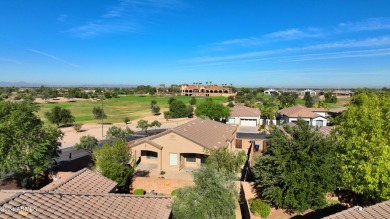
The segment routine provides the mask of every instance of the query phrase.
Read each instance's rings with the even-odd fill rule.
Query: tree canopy
[[[342,163],[341,172],[343,187],[363,196],[375,202],[377,201],[390,199],[390,127],[389,123],[390,119],[390,93],[380,93],[372,91],[362,91],[353,97],[348,108],[338,119],[339,125],[336,130],[335,134],[338,144],[338,158]]]
[[[235,152],[231,152],[228,148],[220,148],[216,149],[211,149],[206,151],[209,155],[206,160],[206,165],[207,165],[218,170],[225,170],[230,173],[237,173],[245,162],[247,158],[247,157],[244,151]]]
[[[92,112],[95,119],[103,119],[107,118],[107,116],[104,112],[104,110],[100,107],[94,107]]]
[[[98,172],[104,176],[118,183],[119,190],[127,191],[129,187],[131,181],[131,177],[134,171],[135,163],[130,163],[131,159],[131,154],[128,148],[127,142],[119,140],[115,140],[111,145],[107,142],[101,147],[96,148],[93,153],[94,161],[95,159],[95,167]]]
[[[174,100],[170,102],[169,107],[169,111],[171,112],[172,118],[183,118],[191,116],[193,112],[193,107],[189,105],[190,106],[186,106],[181,100]]]
[[[338,183],[338,170],[339,166],[335,159],[335,147],[333,143],[303,120],[299,119],[296,126],[284,126],[284,129],[274,128],[271,132],[270,136],[267,140],[269,146],[266,150],[263,156],[256,157],[254,166],[252,169],[255,176],[255,186],[260,195],[260,198],[278,208],[282,208],[292,212],[302,212],[308,209],[315,209],[326,206],[325,194],[334,190]]]
[[[94,136],[86,135],[88,136],[84,136],[80,137],[80,142],[76,144],[75,143],[75,148],[79,150],[81,149],[85,149],[86,150],[91,151],[96,148],[97,144],[98,146],[98,141]]]
[[[219,121],[220,119],[229,117],[230,115],[230,108],[226,106],[223,106],[223,105],[213,101],[210,99],[208,100],[198,104],[195,111],[195,115],[199,117],[202,116],[208,117],[208,118]]]
[[[70,110],[68,109],[64,109],[58,106],[56,106],[49,111],[45,113],[45,117],[52,123],[57,125],[58,126],[61,124],[70,124],[74,122],[75,120],[74,116],[72,115]]]
[[[305,106],[309,108],[313,107],[315,102],[313,98],[310,94],[310,92],[305,92],[304,98],[303,99],[305,102]]]
[[[177,194],[171,206],[173,217],[179,219],[190,219],[195,218],[199,219],[220,218],[232,218],[235,214],[235,207],[236,209],[235,199],[236,195],[234,182],[232,180],[232,174],[228,174],[226,170],[219,170],[209,167],[203,167],[193,172],[195,186],[184,187],[177,189]]]
[[[127,127],[123,129],[119,127],[115,126],[112,126],[107,130],[106,135],[108,139],[119,139],[125,141],[128,137],[133,136],[131,135],[135,133],[128,127]]]
[[[281,109],[284,108],[291,107],[295,105],[296,105],[296,99],[298,98],[298,94],[294,93],[287,93],[285,92],[278,96],[278,98],[280,102],[279,108]]]
[[[38,107],[32,103],[26,102],[6,102],[0,101],[0,175],[3,176],[9,173],[13,173],[19,183],[23,186],[27,186],[34,182],[28,180],[32,177],[36,177],[44,171],[49,168],[53,158],[58,156],[59,143],[58,140],[62,137],[62,133],[53,127],[45,127],[42,121],[38,118],[36,114]]]
[[[142,119],[138,121],[137,124],[136,128],[141,128],[142,131],[146,131],[145,132],[147,135],[147,130],[150,126],[150,125],[147,120],[144,120]]]

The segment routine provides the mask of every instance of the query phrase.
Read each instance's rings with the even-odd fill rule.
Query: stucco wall
[[[162,161],[162,170],[175,170],[179,171],[180,167],[180,153],[188,153],[205,154],[205,148],[185,138],[180,136],[175,133],[169,133],[167,134],[152,140],[156,143],[163,146],[162,155],[161,157]],[[169,163],[169,159],[170,153],[177,153],[178,165],[171,166]],[[201,158],[197,157],[195,166],[200,166],[200,159]],[[192,165],[193,163],[189,164]]]

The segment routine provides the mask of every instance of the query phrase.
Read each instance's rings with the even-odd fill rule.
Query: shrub
[[[164,175],[166,172],[165,171],[161,171],[160,174],[160,175]]]
[[[78,124],[74,124],[73,127],[76,132],[80,132],[83,125],[84,124],[79,123]]]
[[[133,191],[133,194],[136,195],[144,195],[145,194],[145,190],[143,189],[137,189]]]
[[[175,189],[171,192],[171,196],[177,196],[177,190]]]
[[[250,199],[249,201],[251,212],[253,213],[261,216],[261,218],[266,218],[269,216],[271,209],[271,207],[265,202],[259,199]]]
[[[235,106],[233,102],[229,102],[227,106],[230,107],[234,107]]]

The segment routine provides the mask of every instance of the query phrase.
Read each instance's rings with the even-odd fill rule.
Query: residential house
[[[251,126],[255,127],[259,125],[260,125],[261,111],[257,108],[252,108],[244,106],[236,105],[232,108],[231,109],[231,114],[229,118],[228,116],[227,123],[228,124],[234,124],[242,126]]]
[[[308,92],[311,96],[314,96],[318,93],[316,91],[308,89],[305,90],[300,92],[302,93],[299,94],[304,95]]]
[[[135,218],[168,219],[172,217],[169,205],[173,202],[171,197],[151,195],[141,196],[126,194],[118,194],[112,193],[115,189],[117,185],[115,182],[87,169],[83,169],[63,179],[59,179],[48,185],[40,190],[0,190],[0,218],[80,218]]]
[[[276,90],[271,88],[272,89],[268,89],[263,92],[264,95],[278,94],[278,95],[282,94],[280,92]]]
[[[326,219],[345,219],[349,218],[370,219],[386,219],[390,218],[390,200],[389,200],[367,207],[363,207],[365,208],[358,206],[352,207],[348,209],[329,216],[323,218]]]
[[[327,113],[326,109],[322,108],[308,108],[301,106],[297,105],[292,107],[286,108],[278,111],[277,114],[277,118],[278,120],[283,122],[284,123],[292,123],[297,122],[298,118],[300,118],[308,122],[313,126],[320,127],[327,126],[328,121],[327,117]]]
[[[129,146],[132,152],[132,156],[142,165],[143,163],[153,167],[151,168],[165,171],[170,170],[178,171],[187,167],[192,168],[196,168],[200,166],[204,163],[207,156],[207,149],[226,147],[232,150],[235,150],[235,143],[236,127],[211,120],[204,120],[199,118],[159,134],[134,141],[129,143]]]
[[[332,92],[334,94],[332,95],[339,96],[351,96],[355,93],[349,90],[336,90]]]

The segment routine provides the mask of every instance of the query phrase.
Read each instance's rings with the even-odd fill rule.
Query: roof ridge
[[[9,197],[8,197],[4,199],[0,200],[0,206],[4,205],[5,203],[9,203],[8,202],[25,193],[25,191],[23,190],[18,192],[17,192]],[[0,192],[4,192],[4,190],[1,190]],[[11,190],[9,191],[13,191],[15,190]]]
[[[133,194],[115,193],[101,193],[77,192],[66,192],[48,191],[36,190],[32,190],[30,191],[23,191],[18,193],[17,192],[18,196],[25,193],[36,193],[41,194],[60,195],[68,195],[87,196],[104,196],[111,197],[109,196],[128,197],[147,198],[154,198],[169,199],[173,198],[173,196],[169,196],[151,195],[141,195],[143,196]],[[1,202],[0,204],[1,206]]]

